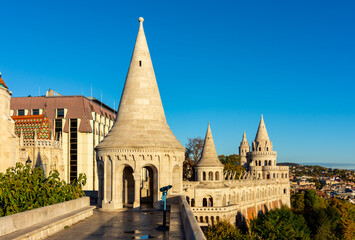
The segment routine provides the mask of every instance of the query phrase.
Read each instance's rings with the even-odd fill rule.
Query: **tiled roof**
[[[25,116],[13,116],[12,118],[15,122],[15,133],[19,138],[22,130],[22,133],[23,139],[34,139],[35,133],[36,131],[37,133],[37,139],[43,139],[47,140],[51,139],[51,132],[52,132],[50,123],[48,118],[42,115],[29,115]]]
[[[4,87],[4,88],[8,89],[8,88],[4,81],[1,77],[1,72],[0,75],[0,87]]]
[[[91,112],[94,112],[101,115],[106,116],[110,119],[114,121],[115,119],[115,114],[107,109],[92,101],[83,96],[55,96],[47,97],[44,96],[40,97],[13,97],[11,100],[11,104],[10,108],[15,111],[19,109],[42,109],[45,116],[49,118],[50,123],[53,124],[56,117],[56,109],[61,108],[67,109],[67,113],[64,119],[81,119],[80,124],[78,130],[80,132],[93,132],[89,121],[93,119]],[[69,131],[69,126],[68,121],[66,121],[63,129],[64,133]]]

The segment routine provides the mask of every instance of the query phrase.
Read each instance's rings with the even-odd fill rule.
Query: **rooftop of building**
[[[88,98],[80,95],[72,96],[64,96],[59,94],[59,95],[40,96],[34,97],[31,96],[27,97],[13,97],[11,100],[10,109],[14,111],[13,115],[17,115],[16,112],[18,110],[25,110],[42,109],[42,114],[47,117],[52,124],[55,119],[61,118],[66,119],[81,119],[80,124],[78,130],[80,132],[93,132],[92,128],[90,124],[90,120],[93,120],[92,112],[93,112],[113,121],[115,121],[116,115],[116,111],[104,104],[100,101],[94,98]],[[58,116],[57,111],[59,109],[67,109],[65,116]],[[69,125],[67,120],[64,125],[63,131],[68,133],[69,129]],[[32,111],[28,111],[29,113]]]

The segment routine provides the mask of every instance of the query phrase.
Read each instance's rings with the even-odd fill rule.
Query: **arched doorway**
[[[141,169],[141,174],[140,195],[140,203],[147,203],[152,204],[156,201],[158,200],[157,197],[158,191],[159,191],[157,183],[158,181],[157,170],[154,165],[149,165],[142,168]]]
[[[133,171],[132,167],[128,166],[126,166],[123,170],[123,185],[122,198],[123,206],[126,207],[133,207],[134,199],[135,188],[134,183]]]

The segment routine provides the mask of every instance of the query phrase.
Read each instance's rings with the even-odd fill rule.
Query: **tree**
[[[189,160],[192,161],[193,164],[196,164],[199,159],[200,159],[202,152],[204,144],[204,140],[200,137],[195,137],[197,138],[188,138],[188,142],[185,147],[186,147],[185,156],[185,160]]]
[[[287,240],[298,239],[310,239],[310,232],[308,228],[305,220],[302,215],[295,214],[287,207],[283,206],[281,209],[277,209],[270,211],[266,212],[255,219],[250,221],[250,225],[251,231],[258,237],[255,239],[283,239]]]
[[[204,140],[200,137],[195,137],[197,138],[188,138],[188,142],[185,147],[185,159],[183,165],[183,176],[184,180],[188,180],[190,181],[194,180],[194,173],[193,166],[197,163],[201,156],[204,144]]]
[[[9,215],[45,206],[79,198],[85,195],[82,189],[86,182],[86,178],[85,174],[80,174],[77,180],[70,184],[66,184],[64,181],[60,180],[58,171],[50,172],[48,177],[45,177],[42,168],[32,168],[28,165],[24,165],[18,162],[15,167],[8,168],[6,173],[0,173],[0,217]]]
[[[236,228],[231,224],[227,221],[220,221],[204,230],[204,233],[207,240],[228,240],[243,239],[247,240],[250,239],[254,239],[254,235],[243,234],[238,228]]]
[[[245,170],[240,164],[240,156],[236,154],[231,154],[233,155],[226,155],[228,156],[222,155],[217,156],[224,166],[224,170],[226,171],[230,171],[237,172],[236,177],[238,178],[242,172],[246,171]]]

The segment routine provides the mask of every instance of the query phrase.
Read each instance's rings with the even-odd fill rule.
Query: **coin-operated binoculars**
[[[168,190],[172,188],[172,185],[170,185],[160,188],[160,190],[162,193],[162,200],[164,205],[163,206],[163,226],[166,227],[166,197]]]

